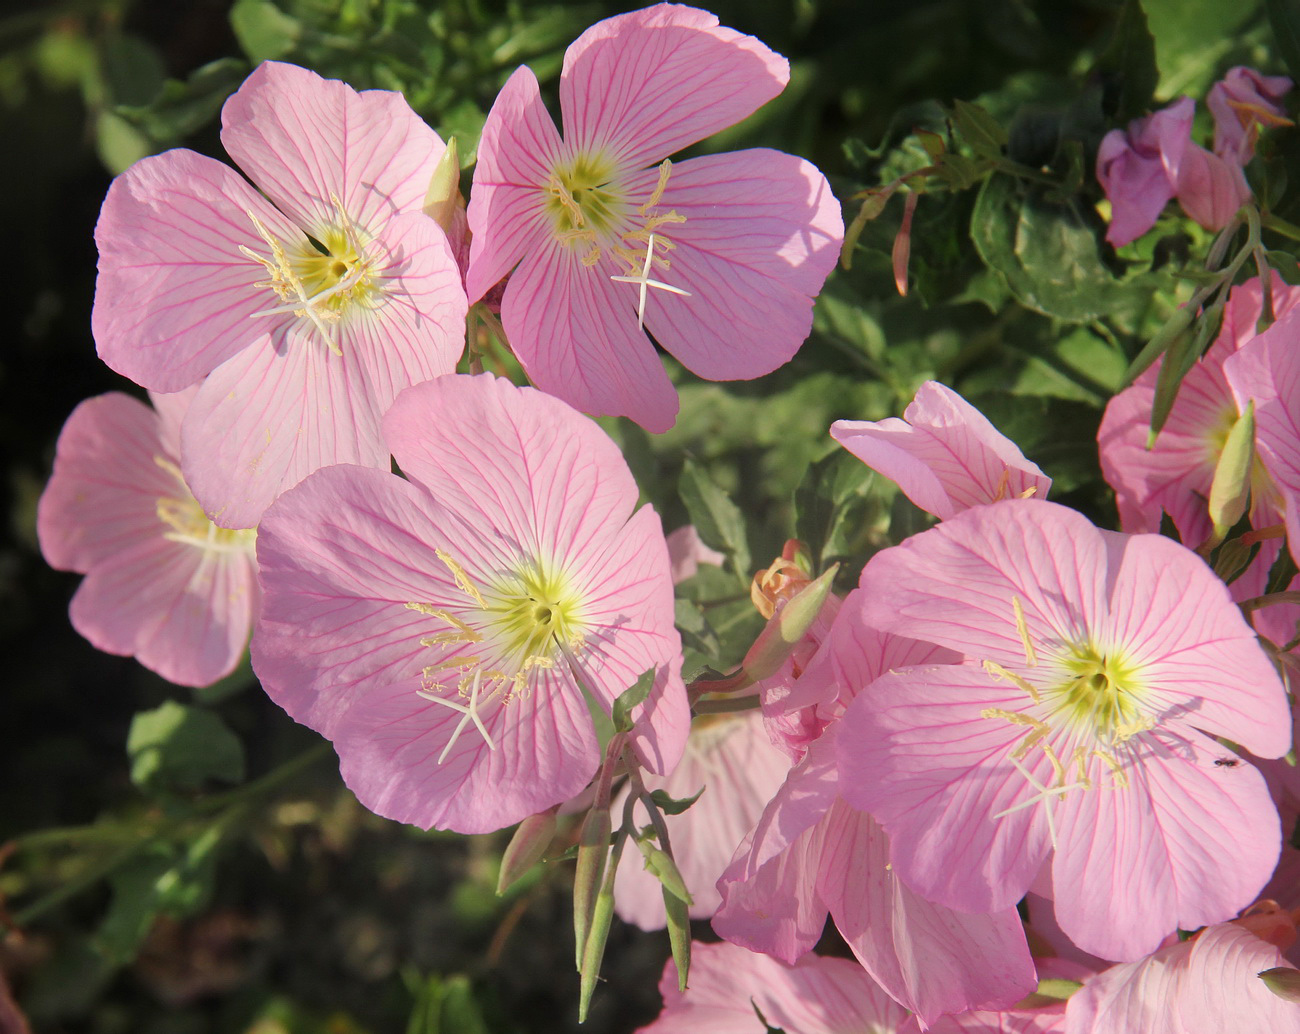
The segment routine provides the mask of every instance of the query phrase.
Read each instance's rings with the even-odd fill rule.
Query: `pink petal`
[[[510,77],[496,99],[483,127],[467,215],[472,236],[470,264],[465,283],[471,302],[478,300],[528,254],[539,249],[551,230],[542,207],[547,184],[563,147],[552,119],[541,102],[537,79],[529,67],[521,67]]]
[[[280,348],[273,349],[267,344],[246,350],[214,371],[200,389],[182,428],[182,468],[196,498],[214,521],[224,527],[256,526],[265,508],[281,493],[315,470],[336,462],[388,468],[388,453],[381,440],[377,411],[366,390],[358,349],[346,349],[341,356],[331,355],[311,330],[295,328]]]
[[[82,401],[70,416],[60,434],[52,476],[39,502],[36,526],[42,553],[53,568],[84,573],[126,551],[148,547],[160,540],[164,527],[157,515],[158,500],[178,495],[177,478],[155,462],[155,456],[174,463],[176,457],[160,442],[158,419],[146,406],[125,394],[111,393]]]
[[[1187,1034],[1216,1034],[1240,1025],[1246,1017],[1254,1029],[1276,1034],[1297,1034],[1300,1030],[1300,1008],[1275,996],[1258,976],[1260,972],[1279,967],[1291,968],[1277,948],[1235,923],[1225,923],[1205,930],[1193,940],[1176,1012]]]
[[[1112,216],[1105,238],[1114,246],[1120,247],[1142,236],[1153,226],[1175,192],[1158,155],[1136,151],[1125,132],[1115,129],[1106,134],[1099,147],[1096,163],[1096,175],[1111,205]]]
[[[684,6],[662,4],[601,21],[582,34],[566,51],[559,90],[566,144],[582,152],[602,151],[623,168],[641,168],[741,120],[782,91],[789,79],[789,63],[755,39],[719,25],[713,14]]]
[[[721,566],[725,559],[724,555],[708,547],[702,542],[694,525],[683,525],[666,536],[673,581],[675,585],[695,575],[701,563],[717,566]]]
[[[1082,949],[1105,959],[1134,960],[1156,949],[1166,934],[1228,919],[1251,903],[1272,874],[1281,844],[1275,809],[1261,775],[1245,762],[1229,768],[1213,764],[1227,754],[1216,742],[1188,730],[1179,735],[1156,730],[1130,742],[1132,753],[1144,759],[1125,766],[1130,786],[1109,791],[1087,791],[1064,796],[1059,813],[1060,846],[1053,863],[1056,916],[1064,932]],[[1104,912],[1095,908],[1099,897],[1111,903]]]
[[[960,913],[929,902],[906,887],[889,868],[890,842],[884,830],[868,815],[853,809],[837,800],[822,823],[817,887],[839,930],[867,971],[893,999],[918,1015],[923,1025],[931,1024],[942,1014],[976,1008],[1008,1008],[1037,987],[1037,979],[1019,916],[1013,908],[993,915]]]
[[[978,411],[953,390],[930,380],[919,388],[902,421],[892,418],[877,422],[835,421],[830,435],[866,464],[896,483],[916,505],[943,520],[968,507],[1010,498],[1022,498],[1028,493],[1045,499],[1052,482]]]
[[[256,571],[251,556],[244,554],[213,554],[191,545],[167,541],[158,532],[152,540],[125,549],[111,560],[95,564],[74,597],[70,612],[73,627],[97,648],[113,654],[134,656],[146,667],[179,685],[207,686],[233,671],[243,654],[257,603]]]
[[[1185,213],[1206,229],[1216,230],[1224,228],[1243,204],[1250,200],[1251,194],[1240,166],[1194,144],[1188,144],[1177,169],[1176,195]]]
[[[900,878],[924,898],[965,912],[994,912],[1014,906],[1030,886],[1051,846],[1042,807],[1015,807],[1031,796],[1028,782],[1006,759],[1023,733],[1023,727],[982,715],[987,710],[1020,710],[1024,693],[996,682],[982,670],[963,666],[942,666],[887,673],[851,703],[841,720],[838,741],[840,792],[847,803],[874,816],[891,836],[891,862]],[[1022,763],[1046,786],[1053,774],[1040,753],[1026,757]]]
[[[269,198],[303,230],[314,235],[340,220],[330,194],[337,196],[350,219],[373,234],[394,214],[420,210],[435,167],[445,148],[439,137],[413,112],[400,93],[376,90],[359,93],[342,81],[323,78],[306,69],[279,62],[263,62],[246,80],[222,109],[222,141],[231,157]]]
[[[791,359],[811,329],[812,302],[838,258],[844,230],[839,206],[824,177],[810,162],[779,152],[757,149],[696,158],[674,164],[659,209],[687,217],[685,222],[665,225],[663,235],[677,246],[666,254],[671,266],[656,277],[692,293],[687,297],[650,289],[645,322],[660,344],[700,377],[713,380],[749,379],[765,374]],[[656,169],[628,178],[631,196],[648,196],[658,175]],[[626,300],[635,294],[632,285],[620,284]]]
[[[1067,1001],[1065,1034],[1109,1034],[1120,1031],[1139,1031],[1143,1034],[1183,1034],[1176,1020],[1176,997],[1184,986],[1189,946],[1179,943],[1162,949],[1149,958],[1126,965],[1114,966],[1089,981]]]
[[[112,182],[95,230],[100,256],[92,325],[100,357],[114,370],[151,389],[171,393],[194,383],[214,368],[293,318],[251,319],[276,296],[271,291],[253,286],[267,277],[265,266],[239,252],[241,244],[263,254],[267,248],[255,229],[250,213],[280,240],[300,240],[303,235],[227,166],[189,151],[176,150],[141,160]]]
[[[629,285],[610,282],[609,273],[623,270],[607,258],[593,267],[584,267],[576,250],[552,244],[526,257],[507,285],[502,304],[502,321],[510,335],[512,347],[532,382],[541,389],[592,415],[626,415],[654,434],[671,428],[679,408],[676,394],[651,343],[636,325],[636,295]]]
[[[577,794],[595,773],[600,754],[585,702],[559,673],[542,672],[533,692],[503,705],[499,696],[478,709],[495,746],[494,750],[472,725],[466,725],[443,761],[439,761],[463,715],[420,696],[419,678],[373,687],[355,696],[332,730],[345,782],[367,808],[382,816],[426,828],[450,829],[462,833],[483,833],[501,829]]]

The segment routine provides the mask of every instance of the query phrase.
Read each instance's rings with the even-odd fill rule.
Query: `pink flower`
[[[799,690],[785,699],[810,702],[829,723],[820,737],[810,745],[718,882],[724,904],[712,921],[716,931],[730,941],[794,963],[820,940],[828,913],[862,965],[889,995],[930,1023],[941,1013],[1013,1004],[1035,987],[1034,972],[1019,918],[1012,907],[993,915],[969,915],[927,902],[903,884],[889,868],[889,839],[875,819],[844,802],[836,771],[835,741],[842,728],[834,719],[854,697],[885,671],[914,664],[957,662],[959,656],[929,644],[877,633],[860,622],[861,591],[846,599],[823,646],[798,681]]]
[[[259,531],[259,561],[266,601],[253,640],[253,665],[267,691],[291,716],[334,740],[345,780],[366,807],[400,821],[466,832],[497,830],[576,795],[596,771],[599,753],[586,696],[606,709],[646,671],[657,669],[655,687],[640,708],[635,746],[652,771],[667,772],[679,756],[689,727],[667,554],[657,515],[647,506],[634,513],[638,491],[620,452],[602,431],[558,400],[486,375],[472,378],[452,375],[407,389],[384,418],[384,440],[408,479],[347,464],[319,470],[268,508]]]
[[[668,820],[674,860],[693,899],[689,914],[696,919],[710,918],[721,902],[715,885],[742,840],[781,785],[789,767],[789,759],[769,742],[758,713],[739,715],[702,716],[696,720],[681,760],[667,777],[643,779],[648,790],[662,789],[674,798],[689,798],[704,790],[698,800],[683,813]],[[619,917],[648,931],[665,927],[661,882],[637,863],[638,854],[630,848],[616,874],[615,905]],[[614,800],[610,810],[618,823],[626,799],[626,788]],[[649,821],[639,804],[635,808],[639,827]]]
[[[1300,361],[1297,356],[1296,339],[1300,331],[1300,308],[1292,308],[1246,347],[1224,360],[1223,371],[1238,406],[1243,407],[1254,401],[1257,454],[1282,498],[1289,547],[1293,558],[1300,555]]]
[[[670,960],[659,985],[665,1008],[658,1019],[640,1030],[637,1034],[753,1034],[763,1029],[762,1021],[788,1034],[918,1034],[915,1020],[887,997],[852,961],[810,955],[794,966],[727,944],[694,943],[692,947],[691,986],[685,993],[679,991],[676,972]]]
[[[1147,447],[1158,369],[1153,367],[1109,401],[1098,432],[1101,468],[1108,483],[1115,489],[1122,529],[1128,532],[1158,532],[1164,513],[1171,517],[1182,541],[1193,548],[1200,545],[1212,531],[1207,505],[1215,469],[1227,435],[1240,413],[1224,372],[1224,362],[1256,336],[1256,327],[1263,303],[1258,277],[1232,288],[1218,339],[1184,377],[1168,419],[1151,448]],[[1259,512],[1256,527],[1275,523],[1276,493],[1260,468],[1254,479],[1255,495],[1253,505]],[[1274,313],[1282,316],[1300,302],[1300,288],[1291,288],[1274,274],[1272,290]]]
[[[1052,481],[980,413],[957,393],[937,382],[928,381],[921,385],[901,420],[894,417],[875,422],[839,420],[831,426],[831,436],[875,471],[895,482],[915,505],[943,520],[969,507],[1003,499],[1035,495],[1045,499]]]
[[[1112,207],[1112,220],[1105,239],[1118,248],[1145,234],[1154,224],[1168,201],[1176,196],[1187,215],[1208,229],[1221,229],[1251,196],[1239,163],[1210,152],[1191,142],[1190,134],[1195,104],[1185,96],[1166,108],[1130,123],[1127,132],[1114,129],[1105,135],[1097,153],[1096,174]]]
[[[1293,124],[1285,118],[1279,101],[1291,89],[1292,81],[1286,76],[1265,76],[1247,67],[1239,66],[1230,70],[1224,78],[1211,87],[1207,96],[1207,105],[1215,119],[1214,153],[1243,167],[1253,156],[1260,126],[1275,127]]]
[[[1221,735],[1263,757],[1278,757],[1290,747],[1290,717],[1283,686],[1222,584],[1195,554],[1163,537],[1102,532],[1072,510],[1037,500],[1014,500],[972,509],[873,557],[862,573],[864,621],[895,634],[925,639],[964,653],[965,664],[890,671],[848,707],[839,734],[841,791],[849,803],[871,812],[891,835],[891,862],[902,880],[923,896],[962,911],[991,911],[1019,901],[1050,858],[1058,924],[1079,947],[1104,959],[1135,959],[1154,949],[1168,932],[1224,920],[1249,903],[1271,874],[1281,842],[1277,814],[1260,773],[1209,737]]]
[[[83,401],[67,420],[58,442],[53,473],[39,504],[37,526],[42,552],[52,567],[87,574],[71,603],[70,616],[75,629],[98,648],[112,654],[129,655],[175,684],[205,687],[232,671],[243,655],[259,597],[254,556],[255,531],[216,528],[192,497],[179,468],[180,424],[195,392],[174,395],[151,395],[157,411],[124,394],[110,393]]]
[[[291,65],[266,62],[255,70],[223,108],[222,143],[253,180],[252,186],[229,167],[190,151],[175,150],[139,161],[112,183],[95,232],[101,258],[92,323],[100,355],[111,368],[152,390],[172,392],[204,380],[182,430],[182,469],[202,506],[221,526],[251,527],[278,493],[321,466],[344,461],[388,468],[378,423],[382,414],[403,387],[451,371],[463,347],[466,301],[444,233],[419,210],[444,145],[395,92],[362,92]]]
[[[704,545],[694,525],[685,525],[668,534],[666,538],[672,571],[672,578],[674,585],[693,576],[698,572],[699,564],[704,563],[720,567],[725,559],[724,555]]]
[[[672,165],[665,157],[747,116],[782,91],[788,79],[788,63],[753,38],[720,26],[715,15],[690,7],[662,4],[598,22],[567,50],[560,85],[563,139],[541,103],[536,77],[526,66],[514,72],[494,104],[483,130],[468,215],[473,237],[467,291],[475,301],[511,271],[500,313],[514,351],[534,384],[590,413],[627,415],[651,431],[662,432],[675,422],[677,397],[641,324],[690,370],[710,380],[751,379],[790,360],[811,328],[811,302],[837,259],[843,230],[839,206],[822,174],[800,158],[764,149],[694,158]]]
[[[1189,941],[1174,941],[1145,958],[1111,968],[1088,981],[1067,1000],[1065,1034],[1109,1034],[1132,1031],[1147,1034],[1219,1034],[1226,1031],[1266,1031],[1270,1034],[1300,1034],[1300,1006],[1275,996],[1258,974],[1272,968],[1292,968],[1271,939],[1289,928],[1289,940],[1295,940],[1294,925],[1289,916],[1259,915],[1206,928]]]

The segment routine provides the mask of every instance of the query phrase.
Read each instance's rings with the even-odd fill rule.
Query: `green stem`
[[[693,709],[696,715],[732,713],[755,709],[761,705],[757,693],[740,697],[701,700],[694,702]]]

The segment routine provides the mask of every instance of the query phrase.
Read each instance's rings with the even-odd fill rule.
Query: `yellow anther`
[[[990,660],[985,660],[982,665],[988,674],[996,678],[1003,679],[1010,682],[1027,693],[1036,704],[1042,701],[1036,687],[1021,676]]]
[[[1018,498],[1025,499],[1034,497],[1038,491],[1038,486],[1031,486],[1023,490],[1018,496]]]
[[[548,189],[552,195],[566,211],[570,217],[574,226],[579,228],[584,226],[586,221],[582,208],[565,187],[558,176],[553,174],[548,181]]]
[[[1012,596],[1012,604],[1016,626],[1025,652],[1027,666],[1032,667],[1036,666],[1036,654],[1029,633],[1022,604],[1018,596]],[[1037,694],[1033,693],[1034,699],[1038,699]]]
[[[1110,768],[1114,777],[1114,785],[1123,788],[1127,788],[1128,784],[1127,776],[1121,763],[1107,753],[1099,749],[1092,751],[1091,755],[1099,758]]]
[[[662,197],[666,188],[671,170],[672,162],[665,158],[658,168],[658,179],[656,187],[646,202],[639,206],[639,212],[644,218],[647,214],[649,209],[658,204]]]
[[[451,572],[458,588],[474,599],[480,608],[486,609],[487,605],[479,590],[473,585],[463,567],[452,557],[441,549],[435,549],[435,554],[448,568]]]

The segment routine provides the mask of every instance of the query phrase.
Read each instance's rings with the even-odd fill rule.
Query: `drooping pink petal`
[[[550,242],[524,260],[508,282],[502,304],[502,320],[510,334],[513,350],[534,384],[589,414],[628,416],[653,433],[662,433],[673,425],[678,408],[676,393],[651,343],[636,324],[636,293],[630,285],[611,282],[608,275],[626,271],[609,259],[587,268],[576,251]]]
[[[1155,950],[1162,938],[1178,928],[1189,929],[1231,918],[1255,897],[1270,877],[1281,845],[1277,814],[1260,773],[1244,762],[1230,767],[1214,764],[1228,755],[1223,747],[1187,728],[1175,733],[1156,730],[1133,742],[1135,751],[1155,756],[1159,763],[1125,764],[1126,783],[1113,789],[1065,795],[1058,812],[1060,846],[1052,863],[1056,916],[1063,930],[1079,947],[1100,957],[1130,961]],[[1111,903],[1101,912],[1094,906],[1100,895]]]
[[[708,547],[702,542],[694,525],[687,525],[677,528],[666,536],[669,553],[673,582],[677,584],[697,574],[699,564],[703,563],[715,566],[721,566],[725,559],[724,555]]]
[[[666,253],[670,268],[655,272],[662,281],[690,292],[690,297],[652,291],[646,307],[646,324],[660,344],[701,377],[714,380],[748,379],[767,373],[791,359],[811,329],[812,301],[838,259],[843,224],[839,205],[822,173],[803,159],[764,148],[691,159],[673,165],[659,208],[685,216],[685,222],[670,224],[663,231],[676,247]],[[651,170],[629,178],[629,189],[635,196],[652,189],[659,172]]]
[[[1250,199],[1251,193],[1240,165],[1189,142],[1183,153],[1176,170],[1176,195],[1185,213],[1206,229],[1217,230],[1226,226],[1240,207]]]
[[[299,240],[304,235],[229,167],[190,151],[175,150],[139,161],[112,182],[95,229],[100,265],[91,324],[99,355],[114,370],[150,389],[171,393],[192,384],[236,353],[293,320],[292,315],[253,318],[253,314],[270,307],[274,293],[254,287],[268,275],[265,266],[239,252],[240,245],[264,251],[265,247],[254,226],[253,215],[281,240]]]
[[[471,303],[478,300],[525,256],[538,249],[550,229],[540,214],[547,184],[563,148],[553,121],[542,104],[536,75],[525,65],[514,72],[496,98],[483,128],[467,215],[472,232],[470,265],[466,275],[466,289]]]
[[[716,912],[721,900],[715,885],[741,842],[782,783],[789,766],[788,759],[767,740],[759,715],[754,713],[705,722],[692,733],[682,760],[666,778],[646,777],[647,790],[662,789],[674,798],[688,798],[705,791],[687,811],[668,820],[674,859],[694,900],[689,912],[693,919],[709,918]],[[663,929],[665,922],[661,885],[629,850],[616,875],[615,906],[620,917],[646,930]],[[621,815],[626,790],[613,801],[611,811],[616,818]],[[650,821],[639,804],[633,810],[639,827]]]
[[[374,234],[391,216],[420,209],[445,144],[412,110],[401,93],[377,90],[358,92],[342,81],[323,78],[307,69],[283,62],[262,62],[223,106],[221,141],[232,158],[277,207],[309,234],[338,223],[339,212],[330,195],[337,196],[350,220]]]
[[[894,481],[917,506],[943,520],[968,507],[1002,499],[1027,497],[1046,498],[1052,482],[980,413],[957,393],[934,381],[924,382],[901,419],[891,418],[875,422],[839,420],[832,425],[831,436],[875,471]]]
[[[599,759],[598,745],[584,701],[564,679],[543,672],[532,693],[502,705],[499,697],[477,709],[496,749],[474,728],[465,726],[444,760],[439,761],[465,715],[420,696],[419,678],[370,688],[356,696],[330,733],[339,754],[343,779],[363,804],[378,815],[426,828],[440,828],[470,834],[500,829],[578,793],[595,772]]]
[[[1103,138],[1097,154],[1096,174],[1111,205],[1112,217],[1106,238],[1113,246],[1120,247],[1143,235],[1154,225],[1164,207],[1176,192],[1177,178],[1174,170],[1189,142],[1194,103],[1188,98],[1181,98],[1173,104],[1144,118],[1132,121],[1126,131],[1113,130]]]
[[[1266,76],[1249,67],[1239,66],[1232,69],[1208,91],[1206,102],[1215,119],[1214,149],[1216,153],[1240,166],[1247,164],[1253,156],[1260,125],[1273,126],[1289,124],[1280,101],[1293,84],[1286,76]]]
[[[716,15],[694,8],[664,3],[601,21],[587,30],[566,51],[559,91],[567,146],[604,153],[624,168],[642,168],[745,118],[783,90],[789,78],[789,63],[754,38],[719,25]]]
[[[691,987],[684,993],[678,990],[676,972],[670,959],[659,986],[666,1007],[660,1017],[637,1034],[751,1034],[762,1029],[759,1013],[771,1027],[795,1034],[917,1034],[917,1024],[851,961],[810,955],[793,967],[730,944],[696,943],[692,947]]]
[[[918,1016],[923,1025],[935,1022],[941,1014],[980,1008],[1008,1008],[1036,988],[1037,980],[1020,919],[1013,907],[991,915],[959,912],[931,903],[908,888],[891,869],[889,836],[868,814],[850,808],[840,798],[819,825],[818,892],[858,960],[889,995]]]

